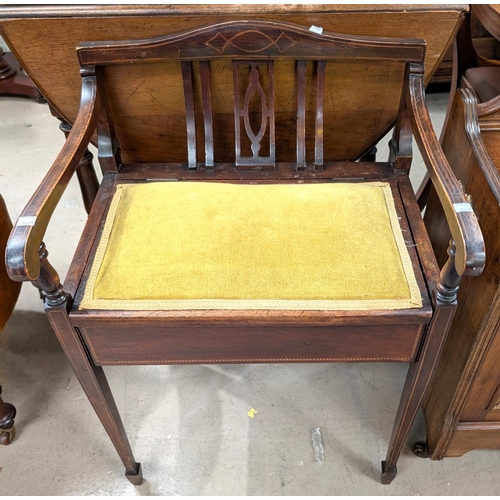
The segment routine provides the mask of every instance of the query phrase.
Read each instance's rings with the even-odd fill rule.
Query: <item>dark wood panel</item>
[[[459,90],[455,96],[442,142],[444,151],[476,214],[484,237],[487,257],[484,274],[476,278],[463,280],[458,297],[459,305],[430,390],[423,407],[427,426],[427,438],[433,460],[456,455],[464,447],[452,433],[460,421],[480,421],[484,419],[500,379],[497,363],[500,345],[498,340],[499,320],[499,296],[498,285],[500,274],[500,234],[498,230],[500,212],[498,208],[500,198],[499,181],[492,168],[487,169],[488,161],[481,146],[477,118],[468,115],[475,109],[470,95]],[[442,265],[447,257],[446,252],[450,235],[443,213],[435,193],[431,191],[425,215],[425,221],[438,261]],[[473,430],[465,433],[468,450],[483,447],[482,437],[473,445]],[[486,181],[485,170],[489,177],[490,184]]]
[[[215,170],[204,170],[191,171],[186,169],[184,165],[168,163],[164,164],[139,163],[122,165],[119,172],[118,180],[142,180],[147,179],[156,180],[201,180],[205,181],[216,180],[224,180],[252,182],[252,180],[259,181],[271,181],[276,180],[283,181],[292,180],[297,183],[306,180],[341,180],[350,181],[395,179],[394,169],[389,163],[377,162],[361,162],[351,163],[346,170],[346,162],[331,162],[325,163],[323,169],[317,170],[310,164],[302,171],[297,171],[296,163],[278,163],[275,170],[238,170],[233,163],[215,164]]]
[[[487,347],[487,351],[481,361],[481,365],[475,375],[474,381],[469,391],[467,399],[461,415],[460,420],[465,421],[481,421],[485,419],[492,408],[498,401],[498,390],[500,383],[500,373],[498,361],[500,357],[500,288],[497,287],[495,296],[491,297],[489,293],[489,286],[483,293],[480,298],[480,305],[487,304],[489,307],[483,318],[483,323],[481,326],[480,332],[491,341]],[[491,268],[492,280],[499,279],[500,273]],[[500,248],[497,248],[497,257],[499,254]],[[498,258],[493,257],[498,263]],[[492,417],[495,418],[495,411]]]
[[[492,400],[492,405],[496,405],[485,415],[484,419],[485,422],[500,422],[500,400],[498,392],[499,387],[498,389],[497,387],[497,392]]]
[[[461,422],[454,432],[447,451],[446,456],[451,457],[459,457],[470,451],[477,449],[500,449],[500,422]]]
[[[243,363],[309,362],[410,361],[415,355],[423,325],[402,325],[346,327],[265,327],[233,326],[229,328],[208,326],[204,327],[162,327],[119,325],[85,326],[81,323],[80,329],[96,363],[104,365],[108,364]]]

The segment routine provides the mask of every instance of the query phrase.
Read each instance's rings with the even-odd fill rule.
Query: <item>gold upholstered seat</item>
[[[357,183],[264,184],[260,185],[192,182],[156,182],[118,185],[112,201],[80,308],[101,309],[331,309],[397,309],[422,307],[421,297],[399,224],[389,183],[379,182]]]

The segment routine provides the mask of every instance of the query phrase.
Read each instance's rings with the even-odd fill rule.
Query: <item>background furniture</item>
[[[467,23],[468,25],[470,21],[470,27],[466,28],[470,30],[470,38],[475,54],[475,59],[481,58],[486,62],[494,60],[500,60],[500,42],[485,28],[486,24],[490,25],[495,22],[494,17],[495,13],[490,11],[499,8],[495,5],[472,5],[470,19]],[[432,91],[441,92],[446,89],[445,84],[457,84],[456,80],[457,76],[453,74],[453,49],[451,46],[446,53],[441,63],[433,76],[427,91]],[[478,20],[478,16],[477,11],[483,20],[486,16],[492,20],[484,25]]]
[[[7,274],[4,259],[0,260],[0,332],[4,327],[14,308],[21,289],[21,283],[17,283],[12,281]],[[13,405],[5,402],[0,397],[0,443],[5,445],[11,443],[15,436],[14,420],[16,411]],[[0,249],[3,256],[12,225],[5,202],[0,194]],[[0,396],[3,391],[0,385]]]
[[[485,239],[487,260],[484,274],[476,280],[466,282],[459,294],[460,303],[428,396],[423,406],[427,428],[427,443],[416,443],[414,453],[434,459],[459,456],[473,449],[488,448],[500,449],[500,370],[497,365],[500,352],[500,216],[500,175],[497,169],[500,165],[500,66],[498,61],[486,61],[487,66],[475,66],[481,61],[471,49],[467,23],[457,39],[457,60],[458,74],[462,75],[461,87],[451,101],[442,138],[443,149],[477,215]],[[446,229],[444,215],[431,188],[424,219],[439,262],[444,263],[449,233]],[[478,17],[494,36],[500,37],[500,6],[476,5]]]
[[[44,102],[46,100],[27,75],[22,72],[22,69],[19,64],[11,53],[5,53],[0,46],[0,95],[22,96],[32,98],[40,102]]]
[[[17,222],[7,250],[10,277],[20,281],[31,281],[43,291],[48,317],[82,385],[125,465],[127,478],[136,485],[142,482],[141,466],[135,461],[101,366],[127,364],[390,361],[402,361],[411,363],[382,472],[382,483],[389,484],[397,473],[396,463],[432,373],[456,305],[456,295],[462,275],[472,276],[481,272],[484,262],[482,238],[474,215],[444,157],[432,129],[424,99],[424,41],[418,40],[352,37],[327,33],[317,34],[301,26],[275,22],[247,20],[213,24],[153,40],[80,44],[78,52],[81,65],[82,91],[81,109],[62,152]],[[322,301],[317,297],[295,303],[300,286],[288,297],[259,296],[263,284],[253,286],[257,297],[239,296],[233,290],[221,305],[216,297],[194,294],[194,303],[182,296],[198,290],[189,287],[168,300],[154,295],[174,287],[162,281],[144,301],[141,295],[156,271],[144,272],[141,262],[154,262],[143,245],[144,235],[133,233],[140,258],[124,276],[137,284],[124,299],[114,288],[110,295],[96,296],[97,284],[105,282],[107,238],[120,234],[120,226],[110,226],[125,213],[119,198],[125,190],[148,187],[194,192],[237,184],[243,194],[256,187],[298,187],[303,193],[334,185],[357,190],[366,185],[389,192],[382,205],[386,211],[394,203],[389,241],[399,241],[401,261],[387,269],[405,268],[404,299],[400,305],[386,286],[381,294],[364,300],[382,258],[363,272],[365,287],[340,287],[354,298]],[[97,125],[100,164],[105,175],[64,286],[48,262],[43,237],[52,213]],[[411,129],[416,137],[446,213],[454,241],[449,248],[449,258],[439,274],[408,177],[411,164]],[[128,132],[142,120],[126,111],[139,102],[170,102],[176,82],[184,93],[185,116],[176,126],[186,128],[183,154],[159,143],[153,152],[139,125],[133,136]],[[371,104],[363,109],[364,117],[388,114],[387,123],[397,118],[390,163],[360,163],[354,161],[364,148],[342,139],[349,135],[363,143],[365,124],[351,103],[357,101]],[[146,101],[134,83],[141,74],[144,87],[163,75],[168,85],[158,85]],[[233,242],[210,253],[210,258],[233,264],[228,256],[239,247]],[[361,228],[350,226],[371,252],[384,240],[360,234]],[[194,218],[199,227],[222,216],[218,229],[225,228],[224,212]],[[292,152],[280,130],[294,122],[295,140]],[[228,89],[234,96],[234,117],[226,118]],[[194,253],[190,251],[180,259],[180,269],[186,269]],[[342,274],[349,277],[363,267],[363,259]],[[340,220],[350,198],[331,212]],[[229,150],[222,142],[233,135],[232,161],[228,163]],[[259,227],[268,217],[264,198],[260,218],[254,223]],[[350,250],[334,256],[341,259],[364,247],[354,243]],[[160,233],[167,210],[160,210],[161,221],[150,234]],[[285,270],[294,275],[306,264],[295,263]],[[334,101],[335,113],[326,110],[327,94]],[[243,234],[252,229],[243,224],[241,217],[237,224]],[[209,263],[200,258],[197,277]],[[374,100],[372,94],[384,81],[385,87]],[[289,108],[274,103],[281,99],[292,104]],[[258,240],[248,247],[265,250]],[[250,275],[257,260],[248,259]]]
[[[473,5],[473,13],[467,13],[454,41],[452,49],[453,55],[453,71],[449,103],[446,116],[441,135],[441,141],[447,128],[455,91],[458,87],[467,88],[472,88],[478,96],[480,101],[491,101],[494,107],[496,102],[493,98],[500,92],[500,60],[491,59],[477,52],[475,47],[482,48],[485,54],[493,55],[497,53],[497,46],[500,42],[500,36],[498,25],[500,18],[500,6],[489,4],[487,5]],[[474,43],[473,36],[473,27],[479,32],[478,23],[483,23],[494,38],[496,44],[486,44]],[[425,207],[429,193],[432,188],[428,175],[426,175],[417,190],[417,196],[421,208]],[[490,149],[498,148],[498,141],[489,141],[489,133],[483,138]]]
[[[8,445],[14,440],[15,436],[15,432],[14,419],[16,415],[16,409],[11,403],[7,403],[0,397],[0,444],[4,445]],[[2,387],[0,385],[0,396],[2,391]]]
[[[494,115],[482,114],[475,95],[469,90],[460,89],[456,94],[449,124],[443,139],[443,147],[451,166],[459,179],[477,214],[486,243],[487,264],[483,275],[475,282],[471,280],[465,283],[459,295],[460,304],[434,378],[432,387],[424,405],[427,433],[427,450],[424,443],[417,443],[414,452],[436,459],[461,455],[473,449],[488,448],[500,448],[500,371],[498,367],[498,358],[500,351],[500,290],[498,284],[500,280],[500,235],[499,230],[500,176],[495,167],[500,164],[498,150],[489,151],[483,139],[483,135],[500,142],[500,129],[491,119]],[[443,224],[443,216],[431,192],[426,211],[425,220],[433,246],[441,263],[445,257],[445,250],[448,234]]]

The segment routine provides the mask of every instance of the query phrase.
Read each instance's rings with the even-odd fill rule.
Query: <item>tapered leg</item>
[[[455,246],[452,240],[448,251],[449,259],[441,271],[441,278],[438,284],[435,299],[435,310],[427,331],[423,348],[416,361],[410,365],[392,433],[386,458],[382,463],[382,484],[390,484],[398,472],[396,464],[418,410],[422,403],[427,388],[434,372],[443,346],[456,310],[456,300],[461,278],[457,273],[455,267]]]
[[[48,260],[48,252],[43,241],[39,248],[40,268],[38,277],[31,283],[40,290],[44,299],[46,314],[78,379],[115,447],[126,468],[126,477],[135,485],[142,485],[142,475],[141,466],[135,460],[106,378],[101,367],[95,366],[76,328],[72,326],[69,319],[68,310],[69,295],[65,292],[60,282],[59,276]]]
[[[16,415],[16,409],[12,404],[4,402],[0,396],[0,442],[0,443],[4,445],[10,444],[15,438],[15,434],[14,419]],[[0,394],[1,396],[2,391],[2,387],[0,385]]]
[[[445,305],[438,308],[435,313],[428,330],[425,344],[418,361],[411,364],[408,371],[390,441],[386,460],[382,462],[382,484],[390,484],[398,472],[396,465],[412,424],[421,405],[425,393],[433,373],[441,350],[455,312],[455,305]]]
[[[48,317],[77,377],[99,418],[112,441],[126,469],[126,476],[133,485],[142,485],[142,472],[140,464],[135,461],[129,442],[105,375],[101,367],[94,366],[83,346],[78,333],[71,324],[64,304],[59,307],[46,307]]]

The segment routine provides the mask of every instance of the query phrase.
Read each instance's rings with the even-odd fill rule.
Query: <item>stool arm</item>
[[[478,221],[465,195],[448,162],[433,128],[425,101],[423,74],[423,67],[419,65],[409,64],[408,87],[405,92],[406,105],[409,111],[413,132],[429,174],[444,210],[456,249],[454,258],[456,271],[459,276],[466,276],[479,275],[483,271],[485,263],[485,244]]]
[[[97,121],[97,88],[95,75],[86,74],[82,78],[82,90],[80,108],[72,129],[61,151],[34,194],[15,223],[7,243],[6,256],[6,268],[11,279],[15,281],[36,281],[39,277],[41,268],[39,250],[50,219],[59,201],[78,165],[95,129]]]

